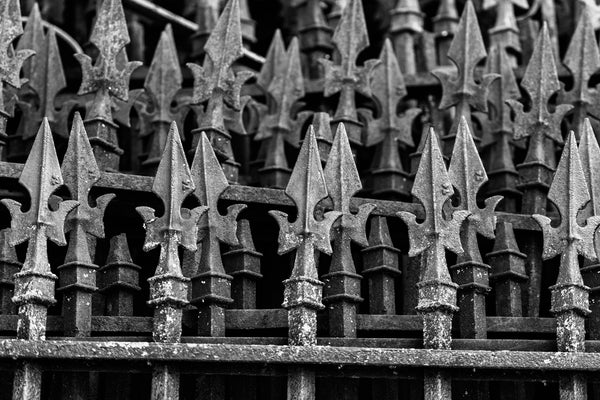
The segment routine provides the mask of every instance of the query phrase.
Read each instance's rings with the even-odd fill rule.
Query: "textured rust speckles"
[[[261,141],[261,153],[265,155],[263,167],[258,170],[261,186],[268,187],[283,188],[287,185],[291,172],[285,154],[284,141],[295,147],[299,147],[300,129],[307,116],[305,111],[294,117],[293,113],[294,109],[298,104],[298,100],[305,96],[304,81],[300,61],[300,57],[297,38],[294,38],[290,44],[282,64],[273,75],[267,91],[269,98],[268,104],[270,109],[262,119],[255,140]]]
[[[559,102],[573,105],[571,121],[570,125],[579,141],[579,134],[582,130],[584,120],[589,114],[593,115],[596,119],[600,119],[600,110],[597,105],[600,95],[596,87],[590,87],[590,77],[600,69],[600,53],[592,24],[589,7],[583,5],[578,23],[564,58],[563,63],[573,77],[572,89],[560,93]]]
[[[363,123],[359,121],[355,102],[357,93],[371,97],[370,78],[374,67],[378,64],[377,60],[367,60],[361,68],[356,65],[358,55],[369,46],[369,42],[364,13],[361,0],[350,0],[334,33],[333,38],[339,57],[339,61],[335,62],[327,59],[320,60],[325,72],[324,83],[324,96],[328,97],[340,92],[336,110],[331,122],[334,131],[339,123],[344,123],[351,144],[359,146],[362,142],[362,136]]]
[[[183,120],[188,108],[175,98],[182,87],[183,79],[171,26],[167,25],[161,35],[145,80],[143,94],[138,97],[134,103],[140,118],[140,138],[150,144],[143,150],[146,157],[142,163],[143,169],[147,172],[154,173],[160,161],[166,142],[171,122],[175,121],[179,127],[183,127]]]
[[[333,223],[343,212],[337,211],[324,212],[322,220],[316,220],[314,216],[317,203],[329,195],[322,169],[313,127],[310,125],[285,192],[297,207],[297,218],[292,224],[288,220],[288,214],[281,211],[269,211],[279,224],[278,253],[284,254],[296,249],[293,269],[290,278],[284,281],[284,300],[283,307],[288,310],[288,332],[289,344],[295,346],[309,346],[316,345],[317,322],[317,311],[323,308],[322,299],[322,290],[323,284],[318,278],[316,251],[331,255],[330,233]],[[289,371],[288,382],[288,397],[305,400],[313,400],[315,388],[315,371],[300,369]]]
[[[544,237],[544,250],[542,257],[546,259],[561,255],[558,277],[555,285],[550,287],[551,293],[551,311],[556,317],[558,350],[569,352],[585,351],[585,316],[589,314],[589,289],[583,282],[578,258],[579,254],[591,261],[597,261],[597,256],[594,242],[595,232],[600,222],[600,216],[593,216],[586,219],[584,227],[577,222],[579,212],[590,200],[574,133],[570,133],[548,194],[549,199],[557,208],[561,218],[559,226],[553,227],[548,217],[537,214],[532,216],[542,228]],[[583,399],[587,398],[587,380],[581,376],[570,374],[565,374],[560,377],[560,390],[561,398],[572,398]]]
[[[487,98],[489,87],[493,81],[500,77],[492,73],[483,74],[481,81],[475,81],[475,66],[487,56],[474,8],[471,1],[467,1],[456,32],[447,54],[457,68],[450,71],[446,68],[434,70],[433,73],[443,86],[443,95],[440,101],[439,108],[443,110],[452,106],[456,107],[454,122],[447,135],[441,138],[444,142],[444,155],[450,155],[460,118],[465,117],[470,126],[471,122],[471,107],[480,112],[487,112]]]
[[[221,243],[232,245],[239,244],[236,234],[238,214],[247,206],[239,204],[229,206],[225,215],[220,214],[217,206],[220,196],[230,186],[219,164],[208,137],[202,132],[191,168],[192,176],[195,186],[194,194],[199,200],[202,205],[208,207],[208,211],[203,215],[199,222],[199,237],[202,246],[196,254],[195,265],[192,272],[192,299],[189,301],[199,309],[198,334],[205,336],[225,336],[225,321],[224,308],[232,303],[231,294],[231,282],[233,278],[225,272],[220,250]]]
[[[74,55],[81,64],[82,72],[82,81],[79,91],[79,95],[90,94],[91,98],[86,107],[86,113],[85,124],[99,168],[103,171],[118,171],[120,155],[124,152],[119,146],[116,130],[117,126],[113,119],[113,100],[126,102],[129,98],[129,81],[131,74],[142,63],[138,62],[129,62],[124,48],[130,41],[121,0],[107,0],[102,2],[95,24],[90,37],[90,42],[99,50],[99,54],[93,65],[91,58],[83,53]]]
[[[156,341],[165,342],[176,342],[180,340],[182,309],[187,303],[187,288],[189,279],[183,277],[179,260],[178,249],[180,245],[190,251],[195,251],[196,245],[199,219],[206,211],[206,207],[197,207],[189,211],[187,218],[182,215],[182,203],[195,189],[194,182],[184,154],[176,124],[172,122],[164,153],[155,176],[152,190],[164,203],[166,212],[160,217],[156,217],[154,210],[148,207],[136,207],[145,222],[146,235],[144,249],[148,251],[160,245],[159,261],[154,276],[149,279],[150,289],[150,299],[148,303],[155,308],[153,336]]]
[[[559,273],[556,284],[551,287],[552,297],[552,311],[557,317],[557,339],[560,351],[582,351],[585,337],[584,316],[589,313],[588,288],[584,286],[579,266],[578,255],[582,255],[587,259],[592,261],[597,259],[594,243],[594,233],[600,222],[600,216],[590,216],[582,227],[577,220],[579,211],[589,202],[590,198],[574,134],[572,131],[567,142],[548,195],[549,200],[557,207],[561,220],[558,226],[551,226],[549,218],[538,214],[532,215],[543,229],[544,241],[544,251],[542,256],[545,260],[561,254]]]
[[[30,196],[31,202],[29,211],[21,212],[21,203],[11,199],[3,199],[2,203],[9,209],[12,218],[9,240],[11,246],[28,241],[26,258],[21,271],[15,274],[15,288],[13,302],[18,306],[19,318],[16,336],[21,339],[38,340],[45,340],[47,308],[56,302],[54,297],[56,276],[51,272],[47,251],[47,239],[51,240],[59,245],[66,245],[64,230],[65,217],[78,203],[72,200],[62,202],[54,212],[48,207],[48,202],[53,192],[63,184],[63,180],[48,121],[44,119],[19,179],[20,184],[26,188]],[[13,388],[13,400],[39,399],[41,390],[41,370],[34,364],[24,362],[19,365],[15,373]]]
[[[87,243],[90,238],[104,238],[104,212],[108,204],[116,195],[106,194],[96,199],[96,206],[92,207],[89,203],[90,188],[100,179],[100,172],[79,113],[75,113],[68,146],[61,168],[64,182],[70,193],[72,199],[78,202],[79,206],[68,214],[65,223],[65,231],[70,232],[67,252],[64,264],[59,267],[59,287],[63,294],[63,313],[65,320],[65,333],[74,336],[89,336],[91,332],[91,312],[92,294],[96,289],[96,272],[98,267],[92,262],[93,254]]]
[[[229,0],[208,40],[204,48],[206,55],[202,66],[191,63],[187,65],[192,71],[194,78],[194,85],[192,103],[197,104],[204,104],[204,109],[200,112],[199,127],[194,132],[194,147],[198,144],[202,132],[207,133],[216,154],[223,162],[223,167],[230,182],[237,182],[239,164],[235,161],[231,141],[231,135],[225,125],[225,116],[227,112],[227,107],[233,112],[239,112],[241,108],[240,90],[242,86],[253,74],[249,71],[233,72],[232,67],[233,63],[243,55],[239,0]]]
[[[371,86],[374,98],[377,100],[379,117],[369,121],[366,146],[378,145],[370,173],[371,177],[370,188],[374,195],[390,194],[405,198],[410,196],[410,183],[407,172],[403,168],[399,150],[399,145],[404,149],[414,146],[412,135],[412,123],[421,110],[415,107],[408,108],[399,116],[397,112],[399,104],[407,94],[404,79],[390,41],[386,40],[379,59],[380,64],[375,67],[371,81]]]
[[[460,199],[457,209],[465,210],[470,213],[461,230],[461,239],[464,253],[458,256],[456,264],[451,267],[454,282],[459,283],[460,331],[462,337],[483,338],[487,337],[487,331],[485,315],[485,296],[489,290],[489,266],[483,263],[477,239],[478,234],[491,239],[494,237],[494,231],[496,223],[495,209],[502,196],[496,196],[485,199],[485,208],[480,208],[477,203],[477,195],[480,189],[487,181],[487,176],[482,162],[480,158],[466,120],[463,116],[459,124],[451,161],[448,171],[449,178],[455,188]]]
[[[20,18],[21,18],[20,0],[4,0],[0,6],[0,117],[0,158],[5,159],[5,151],[4,147],[8,136],[6,130],[8,118],[12,116],[15,99],[6,89],[11,87],[17,89],[21,87],[22,82],[20,76],[21,69],[25,60],[33,55],[36,51],[29,49],[22,49],[14,51],[12,47],[12,43],[15,39],[23,34],[23,29]]]
[[[327,190],[332,201],[334,210],[343,213],[334,225],[334,236],[333,253],[328,274],[322,277],[325,283],[324,292],[324,301],[328,308],[329,322],[329,332],[331,336],[348,337],[355,337],[357,328],[356,319],[356,307],[362,300],[360,293],[360,283],[361,277],[356,272],[351,250],[351,243],[354,242],[363,247],[367,246],[366,227],[368,216],[376,206],[372,204],[364,204],[360,206],[357,214],[351,214],[350,209],[350,198],[361,190],[362,186],[352,153],[344,125],[340,124],[336,133],[332,148],[324,172],[324,176],[327,183]]]
[[[452,315],[456,310],[456,293],[458,285],[452,282],[445,258],[445,248],[459,254],[463,252],[460,237],[460,229],[463,222],[469,215],[469,211],[463,210],[454,211],[451,219],[444,218],[442,208],[454,191],[440,151],[435,132],[431,127],[427,134],[420,164],[411,193],[425,208],[425,220],[418,224],[415,215],[408,212],[399,212],[398,214],[408,226],[410,246],[409,257],[415,257],[423,252],[421,278],[418,285],[419,295],[417,311],[423,315],[424,323],[424,344],[426,348],[449,348],[451,340],[450,331]]]

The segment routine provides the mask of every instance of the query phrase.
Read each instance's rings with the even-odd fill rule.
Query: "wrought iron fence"
[[[598,9],[594,2],[555,3],[548,0],[439,1],[267,0],[191,0],[176,2],[139,0],[57,1],[0,0],[0,204],[0,367],[0,398],[25,399],[334,399],[600,399],[600,270],[597,228],[600,223],[600,127]]]

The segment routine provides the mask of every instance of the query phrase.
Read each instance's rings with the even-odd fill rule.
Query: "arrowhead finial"
[[[515,120],[514,138],[517,140],[537,134],[548,137],[558,143],[562,143],[562,138],[560,130],[560,124],[565,114],[572,109],[572,105],[561,104],[556,107],[555,111],[551,113],[548,108],[548,103],[551,96],[560,89],[556,66],[551,41],[546,23],[544,23],[535,43],[534,50],[522,80],[521,85],[529,95],[531,102],[531,109],[527,112],[523,111],[523,105],[515,100],[506,100],[516,115]]]
[[[0,81],[17,88],[21,87],[21,82],[19,74],[24,61],[35,53],[33,50],[26,50],[12,51],[12,44],[15,39],[23,34],[23,30],[21,20],[20,0],[6,0],[2,2],[0,13]]]
[[[286,57],[286,49],[282,37],[281,32],[278,28],[273,36],[273,37],[265,58],[265,62],[262,67],[260,72],[257,77],[257,84],[266,92],[274,77],[278,75],[285,63]]]
[[[448,172],[450,180],[457,191],[460,198],[460,204],[458,209],[467,210],[470,214],[468,220],[473,226],[477,232],[490,239],[494,237],[494,233],[496,222],[494,211],[499,201],[502,200],[502,196],[493,196],[485,200],[485,208],[481,209],[477,204],[477,195],[480,189],[488,180],[487,175],[466,120],[463,116],[459,123],[456,139]]]

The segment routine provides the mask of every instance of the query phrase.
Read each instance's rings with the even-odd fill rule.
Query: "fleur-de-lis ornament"
[[[363,247],[367,246],[366,225],[368,217],[375,207],[374,203],[360,205],[357,215],[350,212],[350,200],[362,187],[361,181],[354,160],[344,125],[339,124],[324,172],[324,176],[327,183],[327,190],[333,202],[333,210],[341,213],[340,217],[334,225],[334,236],[333,253],[329,273],[323,277],[325,284],[325,303],[329,304],[330,332],[331,336],[356,337],[356,305],[363,300],[360,296],[360,283],[361,277],[356,272],[351,251],[351,241]]]
[[[295,147],[299,147],[300,130],[302,125],[308,116],[309,112],[302,112],[293,117],[294,108],[298,106],[298,100],[304,96],[304,82],[301,68],[298,41],[294,37],[287,51],[284,63],[274,75],[268,88],[268,94],[270,98],[271,110],[261,120],[257,134],[254,139],[262,142],[260,146],[266,148],[259,153],[265,154],[264,166],[258,171],[262,186],[270,187],[283,188],[287,185],[291,171],[288,166],[285,154],[284,141]]]
[[[226,106],[235,112],[240,112],[242,104],[240,97],[241,86],[254,74],[248,71],[233,72],[232,64],[243,55],[239,4],[239,0],[229,0],[204,48],[206,55],[202,66],[191,63],[187,64],[194,76],[194,85],[192,102],[196,104],[207,103],[200,113],[198,129],[194,130],[193,148],[197,146],[202,132],[207,133],[216,154],[223,162],[223,167],[230,181],[237,182],[237,177],[239,165],[235,161],[231,141],[231,135],[225,125]]]
[[[144,250],[148,251],[160,245],[159,261],[154,276],[148,279],[150,287],[150,299],[147,303],[154,308],[153,329],[153,337],[155,341],[168,343],[179,342],[181,336],[183,307],[188,304],[187,297],[189,279],[182,274],[178,251],[179,245],[190,251],[196,250],[196,246],[199,218],[207,211],[206,207],[200,206],[188,211],[189,216],[183,217],[182,204],[186,197],[194,191],[194,183],[185,156],[176,123],[174,121],[171,125],[164,153],[155,176],[152,191],[164,202],[165,212],[161,217],[156,217],[154,209],[145,206],[135,208],[143,218],[146,231]],[[179,374],[172,366],[159,364],[154,368],[152,383],[152,398],[179,398]]]
[[[35,56],[24,62],[23,69],[23,75],[27,82],[22,89],[20,94],[21,100],[16,103],[23,114],[15,136],[12,142],[19,151],[11,150],[11,158],[16,161],[24,159],[30,148],[36,132],[43,118],[47,117],[54,133],[64,138],[68,138],[68,115],[76,104],[75,100],[69,100],[63,103],[61,107],[57,109],[55,103],[58,93],[66,87],[66,80],[54,29],[50,28],[46,34],[43,30],[42,19],[38,4],[35,2],[30,15],[24,33],[18,43],[17,50],[35,49]]]
[[[455,35],[448,52],[448,56],[456,66],[456,70],[449,71],[447,68],[434,70],[433,73],[441,83],[443,88],[443,95],[440,101],[439,109],[446,109],[452,106],[456,107],[454,122],[448,134],[441,138],[444,142],[444,154],[448,156],[451,154],[454,140],[461,117],[465,117],[468,123],[471,124],[471,107],[478,111],[487,112],[487,97],[489,88],[492,82],[500,76],[496,74],[484,74],[480,82],[476,82],[474,75],[476,65],[487,56],[474,8],[471,1],[467,1]]]
[[[349,4],[345,7],[341,20],[334,33],[333,40],[339,54],[340,61],[336,63],[328,59],[319,60],[325,69],[324,88],[324,96],[328,97],[339,92],[340,96],[336,110],[331,122],[333,131],[337,130],[338,123],[344,123],[351,144],[356,145],[362,144],[362,132],[363,124],[359,121],[355,102],[356,92],[371,97],[370,78],[373,68],[378,64],[377,60],[367,60],[361,68],[356,65],[357,58],[361,51],[369,46],[369,42],[364,13],[361,0],[350,0]]]
[[[418,304],[415,310],[423,316],[423,329],[424,347],[432,349],[450,349],[452,317],[457,310],[456,304],[457,284],[452,282],[446,262],[445,249],[458,254],[463,253],[460,237],[461,224],[470,215],[468,210],[458,210],[453,212],[451,218],[445,218],[443,210],[444,204],[450,199],[454,192],[450,178],[446,169],[435,132],[430,127],[425,140],[422,156],[411,193],[423,206],[426,218],[419,224],[414,214],[404,211],[397,214],[407,224],[410,244],[409,257],[414,257],[422,253],[421,281],[417,284],[418,292]],[[450,398],[451,388],[451,381],[444,373],[436,371],[425,376],[427,399]]]
[[[590,77],[600,69],[600,53],[591,20],[590,7],[583,4],[578,24],[571,38],[571,42],[563,59],[563,63],[573,77],[573,86],[568,92],[564,90],[559,93],[558,102],[573,105],[572,115],[570,125],[579,141],[579,133],[583,131],[584,118],[592,116],[596,119],[600,119],[600,108],[597,104],[600,100],[600,93],[596,87],[590,87]]]
[[[401,71],[389,38],[385,43],[379,58],[380,62],[373,71],[371,82],[372,93],[379,107],[379,117],[368,121],[368,133],[365,146],[372,146],[378,144],[371,171],[371,186],[374,194],[391,193],[404,197],[410,196],[410,184],[407,173],[403,168],[398,147],[408,148],[414,146],[412,135],[412,123],[421,110],[415,107],[408,108],[402,115],[398,115],[397,110],[399,103],[407,94],[404,78]]]
[[[589,217],[582,226],[578,221],[578,213],[590,200],[589,194],[574,134],[571,130],[547,197],[557,208],[561,218],[559,226],[552,226],[550,218],[538,214],[532,215],[542,229],[544,240],[543,259],[550,259],[560,254],[561,258],[557,283],[551,287],[551,311],[557,316],[557,336],[559,351],[583,351],[585,336],[584,318],[589,312],[588,287],[584,286],[578,259],[579,254],[592,261],[597,260],[594,238],[595,231],[600,224],[600,216]]]
[[[466,119],[462,117],[458,127],[457,135],[448,172],[450,180],[455,188],[460,199],[460,203],[456,208],[470,213],[462,227],[461,234],[461,240],[464,253],[458,256],[456,264],[451,267],[455,282],[459,284],[460,329],[462,337],[481,338],[487,335],[485,316],[482,312],[485,308],[485,296],[489,290],[489,266],[483,263],[477,239],[478,234],[493,240],[496,222],[495,209],[502,196],[495,196],[485,199],[485,208],[480,208],[477,203],[477,195],[480,189],[488,180],[486,173],[467,123]]]
[[[90,206],[89,201],[90,190],[100,178],[100,173],[80,115],[76,113],[73,120],[73,124],[66,153],[61,167],[64,183],[69,190],[72,199],[78,202],[79,206],[69,213],[65,222],[65,231],[70,233],[68,246],[65,262],[59,269],[60,289],[65,292],[62,306],[71,312],[66,312],[65,330],[69,333],[79,336],[89,335],[91,331],[91,313],[92,293],[96,288],[96,271],[98,267],[92,262],[93,256],[93,250],[89,248],[88,241],[89,237],[98,238],[104,238],[104,213],[108,204],[116,195],[106,194],[96,198],[96,206]],[[68,319],[69,314],[76,318],[72,321]],[[87,310],[87,312],[73,312],[76,310]]]
[[[26,258],[21,271],[15,274],[15,288],[13,302],[18,306],[19,320],[17,327],[17,337],[21,339],[36,340],[45,340],[47,313],[47,308],[55,302],[55,284],[57,277],[51,272],[47,250],[47,241],[51,240],[58,245],[63,246],[67,244],[64,232],[64,224],[67,214],[79,203],[73,200],[62,201],[56,210],[51,210],[48,203],[53,192],[64,184],[48,121],[44,118],[18,182],[28,190],[31,202],[29,209],[23,213],[21,203],[11,199],[1,199],[2,204],[7,207],[11,215],[11,229],[9,235],[9,241],[12,246],[28,241]],[[42,369],[28,362],[22,362],[16,369],[13,387],[13,399],[24,400],[40,398]]]
[[[183,79],[171,26],[167,25],[164,31],[162,32],[144,83],[144,89],[136,93],[136,99],[134,105],[140,117],[140,137],[148,143],[144,151],[146,158],[141,164],[147,172],[153,172],[159,164],[165,146],[171,123],[175,121],[180,129],[187,111],[186,104],[176,97],[181,88]]]
[[[21,21],[20,0],[5,0],[0,5],[0,158],[5,159],[5,149],[6,141],[8,136],[6,130],[8,119],[13,115],[15,100],[15,94],[11,92],[10,88],[19,89],[22,83],[20,76],[21,69],[25,60],[35,54],[34,50],[26,49],[15,51],[12,46],[14,40],[23,34],[23,29]]]
[[[101,6],[89,40],[99,50],[99,54],[93,65],[91,58],[83,53],[74,55],[81,64],[82,72],[82,82],[78,93],[81,95],[90,94],[94,97],[87,104],[84,123],[100,170],[105,171],[114,171],[118,170],[120,156],[124,152],[119,146],[116,130],[117,126],[113,118],[114,102],[127,102],[129,98],[129,81],[131,74],[142,63],[137,61],[129,62],[124,48],[130,41],[121,0],[104,0]]]
[[[225,273],[220,249],[221,243],[232,245],[239,244],[236,234],[238,214],[247,206],[239,204],[229,206],[225,215],[220,214],[218,207],[218,202],[221,195],[229,186],[228,182],[207,136],[203,133],[197,147],[191,169],[195,187],[194,195],[199,199],[201,205],[209,208],[199,221],[199,239],[201,247],[197,254],[195,269],[192,274],[192,299],[189,301],[199,309],[198,333],[202,335],[209,336],[224,336],[225,330],[225,319],[224,308],[232,303],[231,294],[231,276]]]

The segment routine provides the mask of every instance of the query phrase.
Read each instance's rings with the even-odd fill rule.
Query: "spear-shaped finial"
[[[296,249],[295,263],[290,278],[285,281],[284,307],[288,309],[289,333],[290,345],[311,345],[316,343],[316,311],[322,308],[321,297],[322,284],[318,279],[318,275],[314,251],[318,250],[327,254],[331,254],[330,234],[331,226],[342,212],[336,211],[325,212],[323,220],[316,220],[314,214],[317,203],[328,196],[327,188],[319,156],[313,127],[310,125],[285,192],[294,202],[298,211],[296,220],[290,224],[287,214],[281,211],[269,211],[279,224],[279,254],[284,254]]]
[[[67,149],[61,168],[65,185],[69,190],[72,199],[78,202],[79,206],[69,213],[65,222],[65,231],[70,233],[65,263],[59,267],[59,280],[60,289],[63,293],[63,314],[65,318],[65,331],[75,336],[88,336],[91,331],[91,316],[92,292],[96,290],[96,271],[98,267],[92,261],[93,255],[88,245],[89,236],[96,238],[104,238],[104,226],[103,221],[105,208],[116,195],[106,194],[96,198],[96,206],[92,207],[89,203],[90,188],[100,179],[100,173],[80,115],[76,113],[74,119]]]
[[[496,15],[495,25],[488,31],[490,39],[490,45],[494,46],[498,45],[505,50],[509,49],[520,53],[521,49],[519,31],[514,10],[514,6],[527,10],[529,7],[527,0],[483,0],[483,9],[487,10],[495,7]]]
[[[147,157],[142,164],[146,171],[154,172],[161,159],[162,154],[165,147],[170,125],[173,120],[181,127],[187,109],[180,103],[173,104],[176,100],[176,96],[182,86],[183,79],[171,26],[167,25],[161,35],[144,83],[143,95],[138,97],[134,104],[140,117],[140,138],[151,136],[148,147],[145,151]]]
[[[0,200],[8,209],[12,217],[9,241],[12,246],[28,241],[26,258],[21,271],[15,275],[15,289],[13,301],[18,307],[19,319],[16,336],[21,339],[36,340],[45,340],[47,308],[56,302],[54,295],[56,276],[51,271],[47,251],[47,240],[51,240],[58,245],[66,245],[64,230],[65,217],[78,203],[72,200],[61,202],[57,210],[53,211],[49,208],[48,202],[53,192],[63,184],[63,180],[48,121],[44,118],[18,182],[26,188],[30,196],[31,204],[28,211],[23,212],[21,203],[11,199]],[[16,370],[13,387],[13,399],[26,400],[34,398],[35,394],[41,392],[41,368],[24,361]]]
[[[593,216],[586,219],[584,226],[578,223],[578,213],[590,201],[590,197],[574,134],[571,130],[548,194],[548,199],[557,207],[561,220],[558,226],[552,226],[550,218],[538,214],[532,215],[542,229],[544,238],[544,250],[542,256],[546,260],[561,254],[559,272],[556,284],[551,287],[551,310],[557,317],[557,339],[559,351],[583,351],[585,338],[585,317],[589,312],[588,288],[583,283],[578,258],[579,254],[592,261],[598,260],[594,243],[594,234],[600,222],[600,216]]]
[[[424,348],[450,349],[452,316],[457,310],[456,303],[456,294],[458,285],[452,282],[446,262],[445,253],[446,249],[458,254],[463,252],[460,237],[461,224],[469,216],[469,210],[455,210],[450,219],[444,217],[443,208],[454,192],[438,143],[434,129],[429,128],[419,166],[411,194],[424,206],[425,218],[423,222],[417,223],[415,214],[403,211],[397,214],[407,224],[410,244],[409,257],[414,257],[424,252],[422,259],[421,279],[418,285],[418,304],[416,309],[423,317],[423,326]],[[442,373],[437,372],[425,378],[425,385],[432,398],[449,398],[451,387],[450,379]]]
[[[363,187],[354,160],[344,125],[339,124],[324,172],[328,192],[333,204],[333,210],[340,212],[341,216],[334,226],[334,235],[333,254],[328,275],[322,276],[325,283],[325,303],[328,304],[330,335],[344,337],[356,337],[356,305],[363,300],[360,296],[360,283],[361,277],[356,272],[351,251],[351,241],[363,247],[368,245],[366,234],[366,223],[369,215],[376,206],[372,204],[364,204],[360,206],[357,214],[351,214],[350,209],[350,199]]]
[[[259,170],[262,186],[284,188],[287,184],[291,173],[285,156],[284,141],[295,147],[299,146],[300,129],[306,118],[307,112],[292,118],[293,108],[304,95],[304,81],[301,68],[299,51],[297,38],[294,38],[290,44],[286,54],[285,61],[273,77],[268,89],[268,93],[272,107],[270,112],[262,118],[255,140],[262,141],[261,146],[266,146],[264,167]]]
[[[182,214],[182,204],[186,197],[194,191],[194,183],[185,156],[176,123],[172,122],[164,153],[156,173],[152,190],[164,202],[165,212],[161,217],[156,217],[154,209],[145,206],[136,208],[144,220],[146,232],[144,251],[160,246],[159,262],[153,277],[148,279],[150,287],[150,298],[148,304],[154,307],[153,336],[155,341],[171,343],[180,341],[182,325],[182,309],[187,303],[187,292],[189,279],[182,274],[178,251],[180,245],[190,251],[196,250],[196,245],[199,219],[208,209],[201,206],[189,211],[189,216],[185,219]],[[163,365],[157,365],[154,370],[152,384],[152,398],[179,398],[179,374],[170,367]]]
[[[361,133],[363,125],[358,119],[355,101],[355,97],[357,92],[369,97],[371,96],[371,92],[369,79],[374,67],[378,64],[377,60],[367,60],[363,67],[358,67],[356,63],[358,55],[369,45],[369,41],[363,8],[360,0],[351,0],[345,8],[341,20],[334,33],[333,40],[339,54],[339,62],[335,63],[327,59],[319,60],[325,69],[324,96],[328,97],[340,91],[340,96],[337,108],[332,121],[332,129],[336,130],[339,123],[344,123],[351,143],[357,145],[362,144]]]
[[[597,104],[600,99],[600,94],[595,87],[590,87],[589,82],[592,75],[600,69],[600,53],[592,24],[589,6],[582,2],[580,18],[574,33],[571,38],[570,44],[564,57],[563,63],[573,77],[573,85],[571,90],[561,92],[559,96],[559,103],[573,104],[574,108],[570,126],[574,131],[577,139],[579,140],[579,134],[583,129],[583,121],[589,114],[593,115],[596,119],[600,119],[600,109]]]
[[[402,165],[398,146],[405,148],[413,147],[412,130],[412,123],[421,110],[415,107],[408,108],[400,117],[397,112],[398,105],[407,93],[404,78],[393,50],[391,41],[387,38],[379,58],[380,64],[374,68],[371,83],[372,91],[379,107],[379,118],[369,121],[366,146],[372,146],[378,144],[371,171],[372,179],[372,189],[374,194],[391,193],[397,194],[402,197],[410,196],[408,176]]]
[[[201,134],[201,139],[198,144],[191,169],[195,187],[194,195],[199,199],[200,203],[208,208],[208,212],[200,219],[199,224],[201,243],[200,258],[192,279],[192,299],[189,301],[199,309],[198,333],[202,335],[209,336],[224,336],[225,331],[224,308],[232,302],[231,295],[231,276],[226,274],[223,265],[220,249],[221,243],[232,245],[238,245],[238,240],[236,234],[238,214],[246,207],[240,204],[229,206],[225,215],[221,215],[218,210],[218,201],[221,194],[230,186],[221,168],[208,138],[205,134]]]
[[[490,239],[494,238],[494,233],[496,222],[495,209],[502,196],[489,197],[485,201],[485,208],[480,208],[477,203],[477,195],[480,189],[488,180],[486,173],[467,123],[466,119],[462,117],[458,127],[456,140],[448,173],[450,180],[455,188],[460,199],[457,209],[465,210],[470,213],[462,227],[461,236],[464,253],[458,256],[456,264],[451,267],[455,282],[459,284],[460,329],[462,338],[483,338],[488,334],[485,322],[485,296],[489,290],[489,266],[483,263],[476,236],[480,234]]]
[[[216,154],[224,161],[224,166],[231,181],[237,181],[237,170],[239,166],[235,161],[231,143],[231,136],[225,126],[224,114],[226,106],[237,112],[241,110],[240,90],[242,86],[253,74],[248,71],[233,72],[232,67],[233,63],[243,55],[239,4],[239,0],[229,0],[204,48],[206,55],[203,66],[191,63],[187,64],[194,76],[194,85],[192,102],[196,104],[207,103],[201,115],[198,129],[194,130],[194,138],[193,147],[197,146],[202,132],[206,133],[209,137]]]
[[[447,68],[434,70],[432,73],[438,78],[443,88],[443,95],[439,105],[439,109],[446,109],[452,106],[456,106],[456,112],[453,124],[448,135],[441,139],[445,142],[444,153],[450,156],[460,118],[465,117],[468,123],[471,124],[471,107],[482,112],[487,112],[487,97],[490,84],[500,76],[492,73],[484,74],[480,82],[476,82],[474,75],[476,65],[487,56],[474,8],[471,1],[467,1],[456,33],[448,51],[448,56],[456,66],[456,70],[449,71]]]
[[[284,68],[286,57],[286,49],[282,38],[281,31],[277,29],[274,34],[265,58],[265,62],[262,67],[260,72],[257,76],[257,84],[266,92],[268,92],[268,88],[275,76]]]
[[[198,221],[205,211],[207,207],[198,207],[190,211],[188,218],[182,217],[182,204],[186,197],[194,191],[195,187],[184,153],[176,123],[172,122],[164,153],[155,176],[152,191],[161,198],[165,206],[164,216],[156,218],[154,210],[148,207],[140,207],[136,208],[144,220],[146,231],[144,250],[148,251],[156,247],[161,246],[161,256],[154,276],[149,279],[150,287],[150,299],[148,303],[155,308],[153,336],[156,341],[167,342],[179,341],[181,333],[182,308],[187,304],[187,279],[182,276],[178,253],[179,245],[191,251],[196,249]]]
[[[113,99],[124,101],[129,100],[129,81],[131,73],[142,64],[136,61],[128,62],[124,48],[130,41],[121,0],[103,0],[89,40],[98,49],[99,54],[94,64],[89,56],[82,54],[75,55],[82,68],[82,81],[79,91],[80,95],[93,94],[93,98],[87,105],[85,124],[100,170],[118,170],[119,159],[123,152],[119,146],[116,131],[117,126],[113,119]]]
[[[64,138],[68,138],[68,115],[76,104],[73,100],[63,103],[59,110],[55,106],[55,100],[58,93],[66,87],[66,80],[54,29],[50,29],[44,34],[39,7],[36,2],[33,7],[23,35],[18,44],[17,50],[34,49],[37,55],[25,62],[23,70],[23,75],[27,82],[21,91],[21,98],[33,97],[27,101],[16,102],[23,114],[14,139],[17,151],[11,150],[11,160],[22,161],[28,153],[37,130],[43,118],[47,117],[54,133]],[[15,140],[24,141],[27,143],[20,143]]]
[[[13,115],[14,98],[14,94],[10,95],[4,88],[6,84],[18,90],[21,86],[20,72],[25,60],[35,54],[35,50],[28,50],[22,49],[14,51],[12,47],[13,41],[18,37],[23,34],[23,29],[21,21],[20,0],[4,0],[0,6],[0,158],[5,159],[4,148],[8,136],[6,130],[7,120]]]

